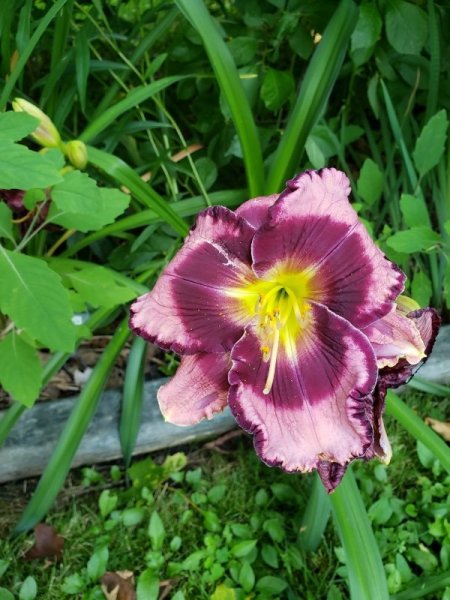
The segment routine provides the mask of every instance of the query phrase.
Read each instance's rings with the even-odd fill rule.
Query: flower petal
[[[410,312],[407,316],[413,321],[419,332],[422,338],[425,348],[424,356],[420,362],[415,364],[410,364],[406,359],[402,358],[392,367],[385,367],[380,371],[379,384],[388,387],[396,388],[406,383],[426,361],[432,349],[441,323],[441,319],[436,310],[432,308],[425,308]]]
[[[274,382],[268,395],[263,394],[268,368],[261,358],[260,340],[250,327],[232,350],[233,365],[229,375],[230,384],[229,405],[239,425],[255,436],[254,441],[257,453],[267,464],[281,467],[288,471],[309,471],[319,466],[321,461],[336,462],[344,466],[352,457],[362,456],[372,439],[372,425],[366,414],[364,397],[374,389],[377,376],[375,356],[367,338],[347,321],[320,305],[314,305],[312,309],[313,323],[307,335],[300,336],[294,348],[280,347]]]
[[[250,244],[254,231],[248,223],[224,207],[213,207],[200,214],[193,229],[180,250],[161,275],[152,291],[137,299],[131,307],[130,327],[137,333],[146,339],[180,354],[200,352],[223,352],[229,350],[241,336],[246,323],[241,304],[234,298],[227,296],[225,289],[243,285],[254,278],[249,265]]]
[[[259,229],[267,219],[269,208],[272,206],[279,196],[279,194],[273,194],[273,195],[258,197],[247,201],[237,208],[235,212],[237,215],[243,218],[255,229]]]
[[[415,323],[415,319],[409,318],[395,307],[389,314],[373,323],[364,329],[364,332],[373,346],[377,359],[378,368],[389,367],[393,367],[403,357],[409,364],[418,364],[425,356],[425,344],[418,328]]]
[[[222,411],[227,403],[228,384],[229,354],[215,354],[199,353],[199,354],[183,356],[175,376],[158,390],[158,400],[161,411],[167,421],[176,425],[186,426],[194,424],[205,418],[211,419],[214,413]]]
[[[288,189],[282,194],[269,211],[268,220],[255,234],[252,244],[253,268],[258,277],[275,280],[280,273],[313,271],[311,298],[323,304],[358,327],[363,327],[384,316],[392,309],[394,301],[403,288],[404,276],[393,264],[388,261],[372,240],[348,201],[349,185],[348,180],[344,174],[334,169],[325,169],[320,172],[307,172],[288,183]]]

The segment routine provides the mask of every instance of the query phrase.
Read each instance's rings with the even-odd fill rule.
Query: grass
[[[24,504],[28,491],[18,500],[18,484],[12,490],[12,504],[6,486],[0,500],[0,566],[0,585],[17,596],[26,577],[35,578],[40,596],[49,600],[70,597],[92,600],[103,598],[98,581],[104,571],[133,571],[140,586],[151,576],[166,598],[220,598],[225,586],[234,589],[234,597],[340,600],[346,597],[346,569],[344,555],[330,521],[324,540],[316,552],[304,554],[299,549],[301,522],[311,479],[267,468],[254,456],[249,438],[243,436],[215,449],[204,446],[165,457],[135,461],[129,472],[129,487],[119,466],[74,471],[47,521],[66,539],[63,560],[57,563],[23,560],[24,551],[32,544],[30,536],[6,537]],[[389,468],[376,462],[358,464],[354,471],[372,522],[387,574],[390,594],[395,594],[417,583],[418,576],[431,584],[434,576],[448,570],[450,539],[447,523],[450,513],[450,478],[446,477],[440,465],[392,419],[387,419],[387,426],[394,449],[394,457]],[[406,401],[423,415],[444,419],[449,402],[411,391]],[[442,583],[439,590],[423,596],[430,600],[446,599]]]

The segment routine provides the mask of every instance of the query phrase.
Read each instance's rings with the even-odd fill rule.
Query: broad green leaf
[[[413,154],[414,162],[421,177],[438,164],[444,152],[447,135],[448,122],[446,110],[442,109],[428,120],[427,124],[423,128],[416,142]]]
[[[392,47],[400,54],[409,54],[418,55],[426,41],[428,32],[427,19],[426,13],[415,4],[401,0],[392,0],[389,4],[388,10],[386,14],[386,32],[387,38]]]
[[[216,164],[208,157],[203,157],[195,161],[195,166],[198,172],[198,174],[206,190],[208,190],[215,183],[218,174]]]
[[[239,582],[242,587],[246,593],[250,592],[254,586],[255,582],[255,575],[253,570],[251,566],[248,562],[244,561],[244,562],[239,573]]]
[[[37,596],[37,585],[35,580],[33,576],[28,576],[23,582],[20,588],[19,593],[19,600],[34,600]]]
[[[279,597],[279,594],[286,589],[287,585],[286,581],[278,577],[270,576],[265,576],[257,581],[256,587],[259,591],[265,595],[271,596],[275,596]]]
[[[15,599],[12,593],[5,588],[1,587],[0,588],[0,600],[15,600]]]
[[[359,8],[359,17],[351,37],[351,57],[356,66],[362,65],[370,58],[376,43],[379,39],[382,27],[382,21],[379,13],[376,4],[368,0],[362,2]]]
[[[84,302],[95,308],[103,307],[106,308],[111,308],[128,302],[137,296],[136,290],[125,285],[122,279],[116,277],[114,271],[101,266],[90,263],[82,263],[80,260],[75,263],[69,260],[59,259],[54,259],[49,262],[50,267],[56,271],[63,279],[67,285],[74,289],[81,297]]]
[[[0,310],[11,318],[18,328],[22,328],[33,338],[52,350],[60,350],[73,351],[77,335],[77,331],[71,320],[72,314],[68,294],[59,277],[40,259],[9,251],[0,246],[0,272],[2,276],[2,284],[0,288]]]
[[[127,209],[131,197],[115,189],[101,188],[97,187],[96,182],[86,174],[79,171],[73,171],[66,175],[63,182],[55,186],[52,191],[52,204],[49,213],[48,220],[67,228],[80,230],[84,232],[97,230],[113,221]]]
[[[28,407],[32,406],[39,394],[41,386],[42,372],[42,368],[36,350],[24,341],[15,331],[10,331],[0,342],[0,381],[3,388],[11,395],[13,399]]]
[[[223,584],[220,584],[215,590],[211,597],[211,600],[236,600],[236,593],[234,589],[227,587]]]
[[[109,557],[109,553],[108,548],[104,546],[94,552],[94,553],[90,558],[87,564],[87,572],[88,576],[91,581],[95,581],[99,580],[101,576],[105,573]]]
[[[240,558],[247,556],[255,547],[257,543],[257,540],[244,540],[239,542],[232,546],[231,551],[232,554],[237,557]]]
[[[402,194],[400,201],[400,208],[402,212],[404,224],[408,227],[412,227],[431,226],[431,224],[427,208],[424,199],[421,197],[417,197],[407,194]]]
[[[160,584],[159,579],[152,568],[148,568],[142,572],[138,579],[137,586],[137,600],[158,600],[159,594],[159,590]]]
[[[306,140],[305,148],[308,158],[315,169],[323,168],[327,163],[330,157],[336,154],[336,145],[333,143],[332,134],[328,127],[321,125],[316,125]]]
[[[428,306],[432,295],[432,285],[430,279],[424,272],[420,271],[414,275],[412,282],[411,289],[411,294],[414,300],[421,306]]]
[[[257,41],[255,38],[246,36],[239,36],[229,41],[228,46],[237,66],[246,65],[250,63],[253,59],[256,53],[257,47]]]
[[[98,502],[101,516],[105,518],[115,509],[118,503],[118,495],[114,494],[109,490],[103,490],[100,495]]]
[[[278,111],[282,105],[286,103],[294,90],[294,81],[291,73],[287,71],[282,71],[270,68],[269,68],[264,76],[260,92],[261,97],[267,109],[274,111]]]
[[[148,528],[148,533],[151,543],[153,550],[161,550],[165,536],[165,528],[163,523],[157,511],[154,511],[151,516]]]
[[[0,140],[8,140],[13,142],[21,139],[25,137],[36,129],[39,123],[38,119],[24,112],[17,112],[9,111],[4,113],[0,113]]]
[[[384,176],[378,165],[372,159],[367,158],[364,162],[360,172],[360,175],[357,182],[357,190],[359,195],[367,204],[371,205],[379,201],[383,191]]]
[[[397,252],[406,253],[405,254],[428,250],[432,248],[441,241],[440,235],[427,226],[421,226],[419,227],[414,227],[408,230],[395,233],[394,235],[387,239],[387,245]]]
[[[26,190],[32,188],[47,187],[58,183],[62,181],[62,177],[51,161],[41,154],[30,150],[24,145],[14,143],[9,140],[4,139],[0,139],[0,189],[19,189]]]
[[[14,240],[13,234],[12,213],[9,207],[4,203],[0,202],[0,237],[7,238],[11,240]]]

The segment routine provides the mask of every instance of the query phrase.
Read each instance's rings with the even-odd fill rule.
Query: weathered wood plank
[[[66,399],[41,403],[26,411],[0,451],[0,483],[28,477],[42,473],[66,421],[78,397],[72,397]],[[210,421],[204,421],[193,427],[178,427],[165,422],[161,415],[156,399],[156,390],[167,380],[157,379],[145,383],[145,393],[141,425],[136,447],[135,454],[140,454],[204,439],[227,431],[236,425],[228,409]],[[96,414],[86,433],[74,459],[73,466],[99,463],[120,458],[121,454],[118,430],[118,424],[121,396],[121,390],[108,390],[103,394]]]

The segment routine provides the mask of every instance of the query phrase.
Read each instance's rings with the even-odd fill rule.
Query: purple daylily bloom
[[[254,435],[255,450],[265,463],[293,472],[317,470],[329,492],[337,486],[350,460],[380,455],[383,400],[379,400],[383,371],[403,362],[408,366],[423,360],[429,338],[420,331],[417,318],[401,313],[396,303],[404,285],[405,275],[385,257],[371,239],[348,200],[350,188],[347,176],[333,168],[306,172],[289,181],[283,194],[251,199],[235,211],[217,206],[201,212],[182,248],[161,275],[153,290],[132,304],[131,328],[148,340],[182,355],[180,368],[174,378],[159,390],[158,399],[166,420],[179,425],[191,425],[229,405],[238,425]]]

